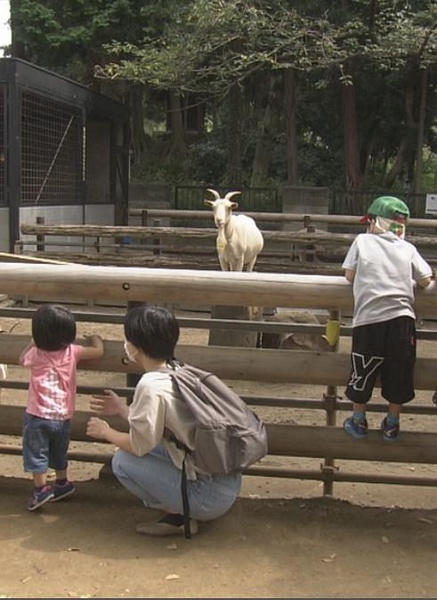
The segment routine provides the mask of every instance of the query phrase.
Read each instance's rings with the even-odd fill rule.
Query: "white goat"
[[[223,271],[243,271],[245,266],[247,271],[252,271],[258,256],[264,245],[264,240],[261,232],[252,218],[242,214],[238,215],[232,214],[232,210],[238,208],[238,203],[230,201],[230,197],[242,193],[238,191],[228,192],[223,199],[216,190],[208,189],[215,197],[215,201],[204,200],[205,205],[211,207],[213,211],[215,224],[218,229],[218,234],[216,244],[220,266]]]

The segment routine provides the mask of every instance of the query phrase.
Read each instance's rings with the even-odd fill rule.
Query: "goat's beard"
[[[217,244],[217,248],[220,250],[224,249],[226,245],[225,229],[223,225],[222,227],[219,227],[218,231]]]

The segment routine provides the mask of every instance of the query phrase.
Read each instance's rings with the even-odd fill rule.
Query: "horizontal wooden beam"
[[[171,227],[116,226],[78,225],[38,225],[22,224],[21,229],[22,235],[89,237],[117,237],[131,236],[137,238],[146,237],[156,239],[185,240],[183,239],[214,240],[217,236],[217,228]],[[275,243],[284,242],[291,244],[305,244],[342,245],[349,246],[355,238],[357,234],[324,232],[262,230],[265,242],[274,241]],[[437,241],[435,237],[412,235],[407,235],[406,239],[417,246],[437,246]],[[44,242],[50,246],[50,239]]]
[[[343,225],[355,225],[362,228],[360,221],[361,216],[296,213],[258,212],[235,211],[235,214],[245,214],[257,220],[274,222],[278,223],[285,222],[319,223]],[[147,217],[157,217],[183,219],[206,219],[211,213],[206,210],[163,209],[151,209],[129,208],[129,216],[143,216],[146,212]],[[437,219],[411,218],[408,222],[409,227],[437,228]]]
[[[114,226],[78,225],[36,225],[22,224],[20,232],[24,235],[88,237],[119,237],[130,236],[138,238],[145,237],[177,240],[190,239],[203,239],[215,240],[217,236],[217,228],[169,227]],[[346,234],[323,232],[317,232],[311,233],[307,232],[263,230],[263,236],[266,241],[297,243],[301,244],[314,243],[320,240],[326,243],[336,245],[341,242],[348,245],[355,239],[355,234]],[[50,246],[50,239],[45,239],[45,243]]]
[[[316,384],[323,385],[346,386],[350,369],[350,355],[344,353],[234,347],[220,346],[207,346],[179,344],[176,349],[176,356],[182,361],[216,373],[220,377],[231,380],[247,380],[277,383]],[[139,366],[129,361],[125,355],[122,341],[106,340],[104,358],[80,362],[78,366],[80,370],[141,374]],[[0,337],[0,363],[17,365],[20,353],[29,341],[29,336],[2,333]],[[437,390],[437,359],[420,357],[416,360],[415,379],[416,389]],[[87,344],[86,340],[78,339],[79,343]],[[103,378],[102,387],[106,387]]]
[[[268,438],[268,454],[272,455],[353,460],[432,464],[437,464],[437,437],[435,433],[403,431],[400,440],[394,444],[384,442],[380,431],[370,431],[366,440],[356,441],[349,437],[341,427],[274,424],[266,423]],[[23,407],[0,405],[0,432],[4,435],[21,436],[22,430]],[[73,441],[89,442],[96,441],[86,435],[86,425],[92,413],[88,411],[76,411],[71,423],[71,437]],[[121,431],[128,431],[127,421],[111,417],[105,419],[115,428]]]
[[[352,286],[339,276],[248,272],[201,271],[182,269],[152,269],[132,267],[73,265],[19,264],[0,262],[0,292],[9,295],[41,295],[54,299],[63,297],[112,300],[178,303],[201,305],[253,306],[272,307],[296,307],[352,310]],[[431,316],[437,314],[437,290],[426,291],[418,290],[416,301],[418,313]]]

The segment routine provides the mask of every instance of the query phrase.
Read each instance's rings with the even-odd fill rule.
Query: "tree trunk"
[[[128,97],[128,101],[131,111],[131,137],[133,160],[133,164],[137,165],[141,163],[145,151],[146,139],[144,128],[143,99],[143,85],[134,84],[130,86]]]
[[[229,184],[237,188],[242,187],[243,181],[242,158],[242,93],[239,85],[234,85],[231,89],[228,98],[228,113],[229,117],[228,124],[228,154],[227,177]]]
[[[342,96],[343,98],[343,124],[344,144],[346,175],[346,188],[351,191],[356,191],[361,188],[362,180],[362,175],[359,156],[358,129],[357,127],[356,110],[355,86],[351,83],[343,84]],[[350,64],[344,64],[344,71],[346,75],[351,75]],[[354,205],[353,209],[359,212],[360,207]]]
[[[413,109],[414,99],[414,82],[412,77],[409,77],[405,94],[405,104],[406,124],[405,131],[392,167],[385,176],[384,181],[384,186],[390,189],[393,185],[396,179],[400,177],[405,168],[406,158],[411,147],[413,136],[415,130]]]
[[[423,192],[423,153],[424,137],[425,119],[427,96],[427,88],[428,72],[427,68],[420,69],[420,79],[419,90],[420,98],[418,123],[416,155],[414,179],[413,180],[413,193],[417,194]]]
[[[272,132],[272,119],[273,115],[272,106],[272,102],[274,98],[274,84],[275,78],[270,75],[269,86],[267,93],[267,98],[263,116],[258,122],[258,127],[259,131],[252,168],[251,182],[250,183],[251,187],[255,187],[266,181],[268,174],[268,170],[271,150]]]
[[[181,157],[185,157],[187,154],[187,148],[185,140],[183,121],[181,102],[179,95],[173,91],[169,91],[169,98],[170,108],[169,112],[172,141],[168,158],[176,156]]]
[[[298,181],[298,162],[297,158],[298,154],[297,133],[297,105],[296,74],[291,68],[284,70],[284,107],[286,134],[287,177],[287,181],[288,185],[297,185]]]

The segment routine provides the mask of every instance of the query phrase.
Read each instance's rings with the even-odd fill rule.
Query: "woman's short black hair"
[[[42,350],[51,351],[61,350],[73,343],[76,337],[76,323],[74,317],[68,308],[61,305],[53,304],[43,304],[38,307],[35,312],[32,319],[32,335],[35,345]]]
[[[178,341],[180,331],[178,321],[171,311],[163,307],[145,304],[141,304],[133,307],[126,313],[124,321],[124,332],[126,340],[143,351],[146,356],[155,359],[172,360],[174,357],[175,347]]]

